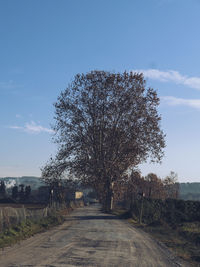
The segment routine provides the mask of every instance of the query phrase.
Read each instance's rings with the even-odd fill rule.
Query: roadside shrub
[[[200,202],[196,201],[186,201],[178,199],[168,199],[164,200],[158,199],[149,199],[145,198],[144,200],[143,198],[143,214],[142,218],[144,223],[150,224],[154,222],[159,221],[161,220],[166,222],[173,227],[176,227],[176,225],[185,222],[200,221]],[[135,200],[131,208],[131,213],[132,213],[139,219],[142,202],[142,200]]]

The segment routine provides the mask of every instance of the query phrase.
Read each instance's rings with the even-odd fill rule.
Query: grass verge
[[[1,233],[0,234],[0,248],[3,248],[7,246],[10,246],[22,240],[30,237],[37,233],[43,232],[49,229],[54,226],[61,224],[64,220],[64,218],[61,214],[57,213],[56,213],[52,215],[41,219],[36,221],[28,220],[25,221],[8,229]]]
[[[132,216],[127,210],[121,209],[117,209],[113,211],[114,216],[115,214],[118,218],[125,219],[131,224],[135,227],[140,229],[146,232],[152,236],[156,240],[163,243],[179,257],[190,264],[188,266],[200,267],[200,222],[189,222],[180,224],[174,229],[170,227],[167,223],[163,222],[157,222],[150,224],[144,224],[140,225],[137,219],[132,217]]]

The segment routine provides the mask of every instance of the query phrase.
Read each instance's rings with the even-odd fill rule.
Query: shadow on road
[[[91,216],[87,215],[89,216],[74,216],[72,217],[76,220],[114,220],[119,219],[115,216],[108,215],[102,216],[104,215]]]

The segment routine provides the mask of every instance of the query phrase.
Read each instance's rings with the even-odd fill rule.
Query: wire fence
[[[21,205],[18,207],[8,207],[10,206],[4,207],[0,207],[0,232],[1,232],[10,227],[18,224],[27,220],[28,219],[29,220],[36,221],[48,216],[52,215],[57,210],[65,209],[68,208],[73,209],[77,207],[83,206],[82,202],[76,201],[71,201],[71,202],[67,204],[53,203],[53,205],[45,207],[34,207],[32,208]]]

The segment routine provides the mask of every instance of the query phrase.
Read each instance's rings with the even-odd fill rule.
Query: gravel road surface
[[[102,213],[98,204],[77,209],[68,216],[63,224],[48,231],[34,236],[12,247],[7,248],[0,252],[0,267],[9,266],[50,266],[89,266],[93,267],[98,266],[120,266],[124,267],[128,266],[141,267],[160,267],[187,266],[179,263],[178,261],[164,246],[160,246],[157,242],[152,240],[148,235],[136,229],[124,221],[118,219],[114,216]]]

